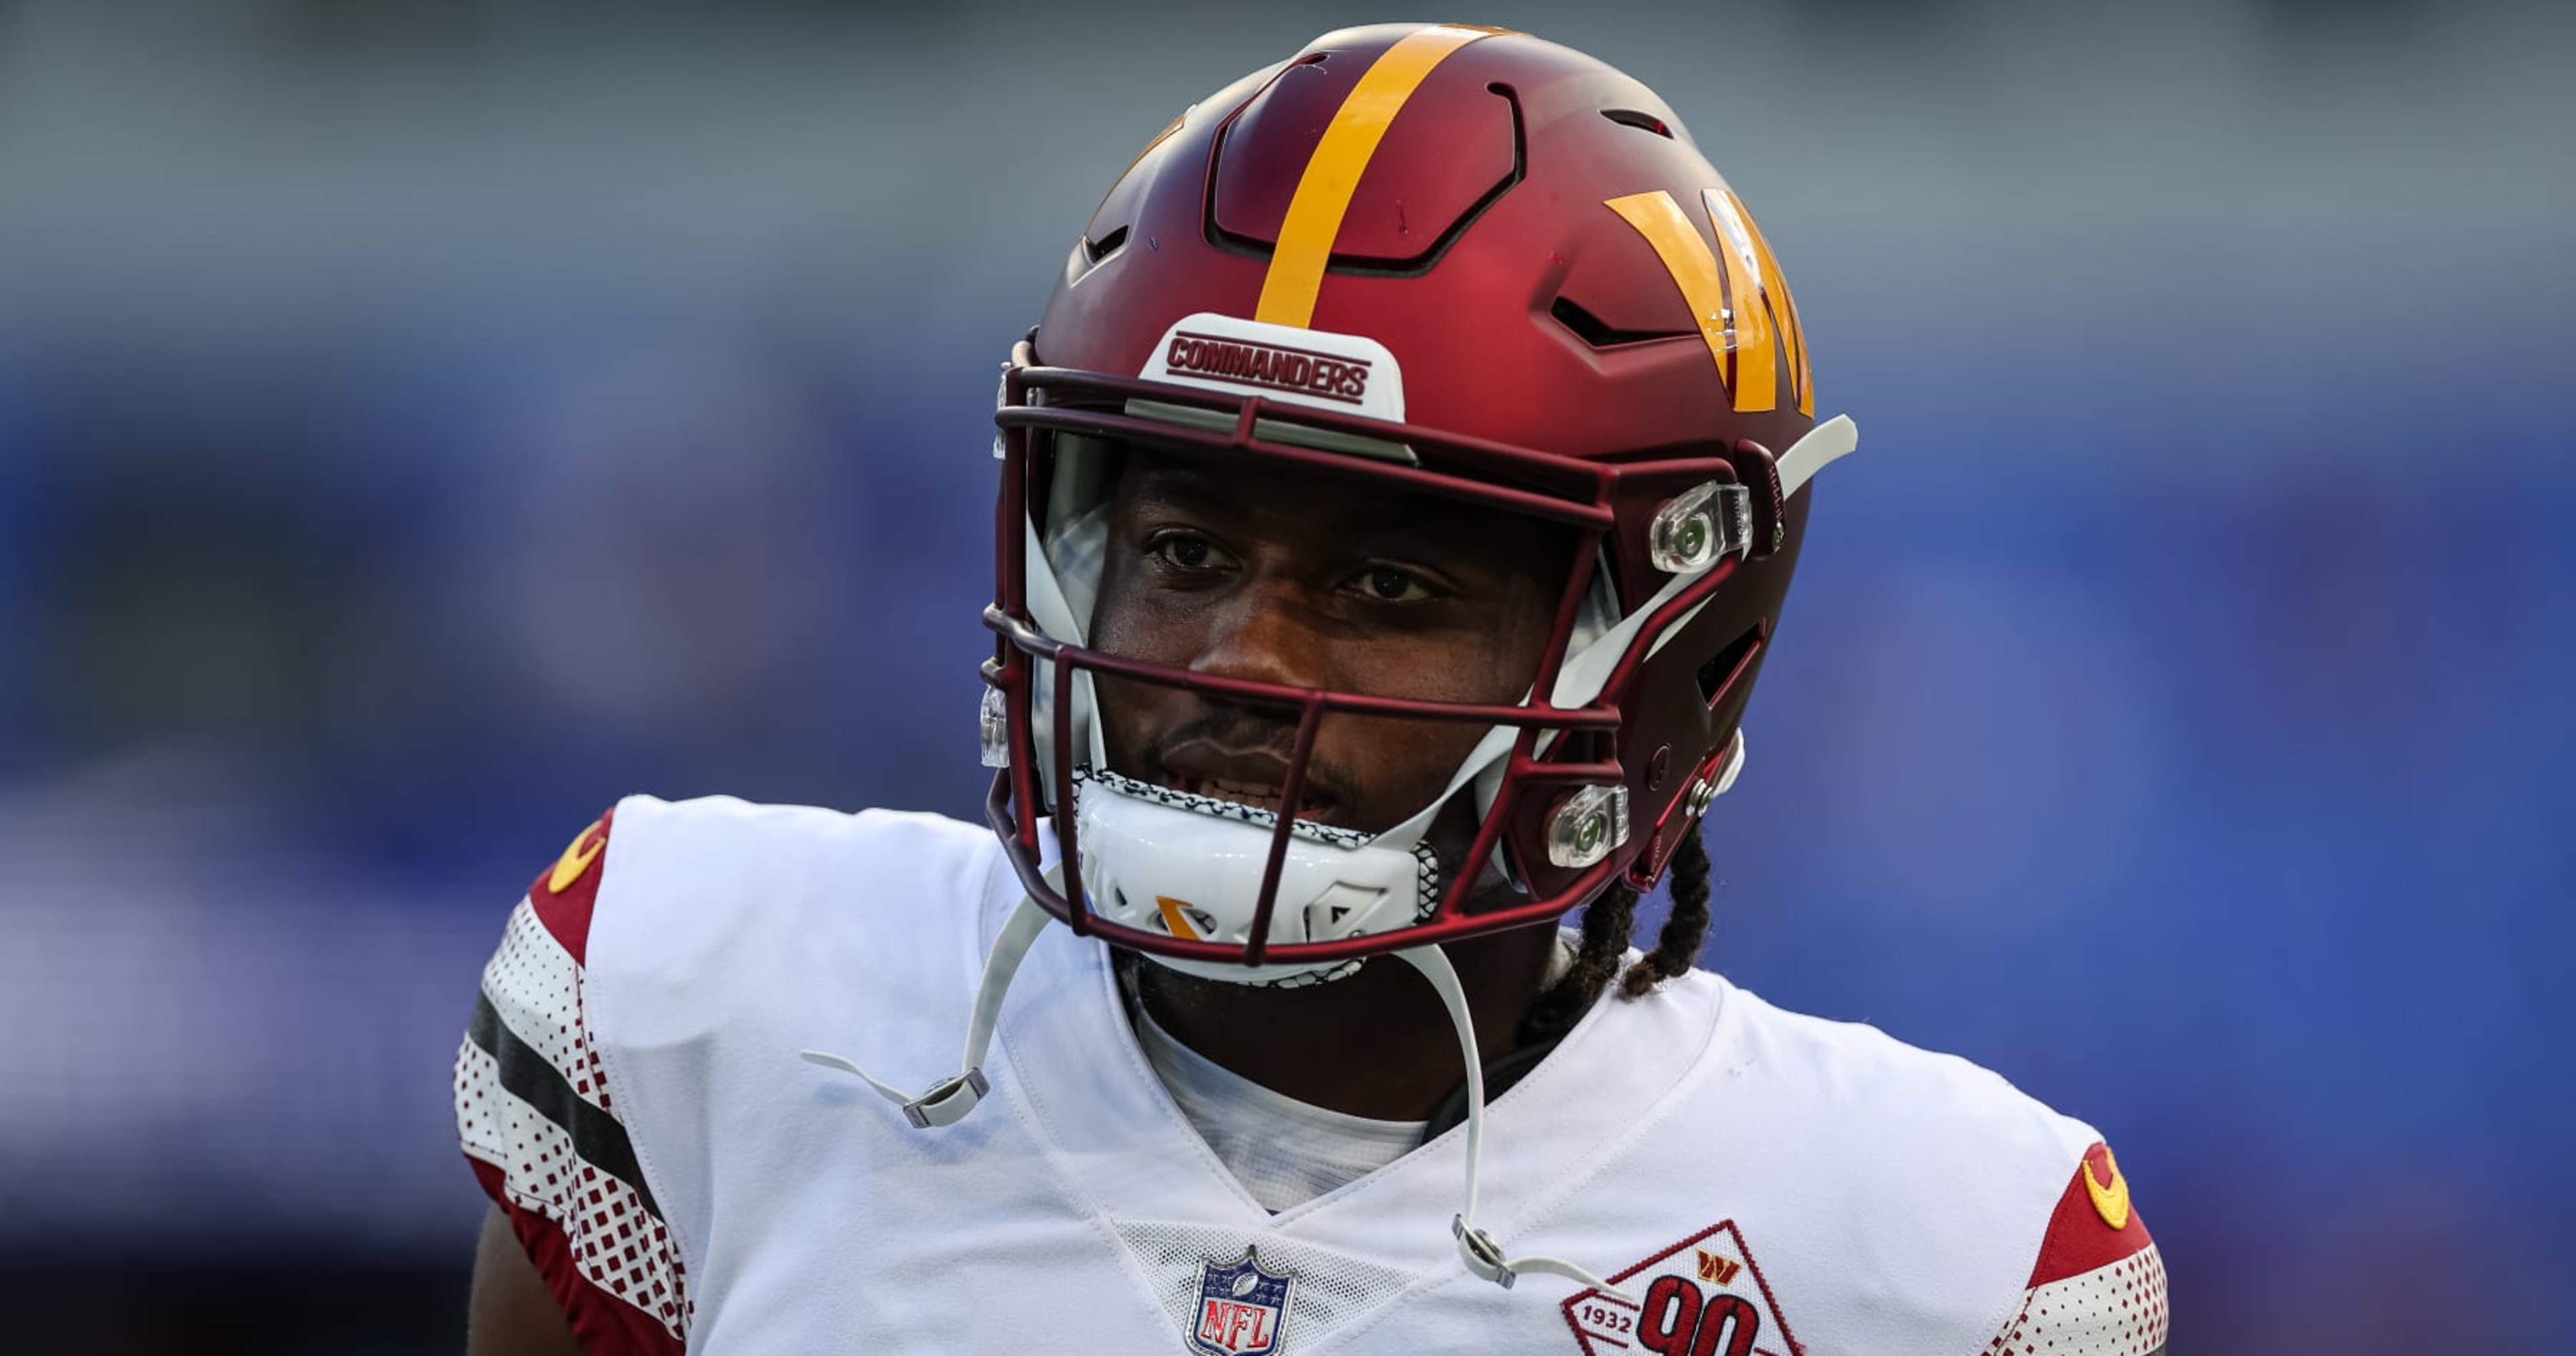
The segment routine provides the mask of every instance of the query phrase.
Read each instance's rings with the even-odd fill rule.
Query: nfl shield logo
[[[1294,1281],[1293,1273],[1271,1272],[1260,1265],[1255,1248],[1248,1246],[1241,1260],[1228,1266],[1211,1257],[1204,1262],[1191,1340],[1194,1350],[1213,1356],[1254,1356],[1279,1350]]]

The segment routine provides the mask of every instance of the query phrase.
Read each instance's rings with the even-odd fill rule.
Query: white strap
[[[1471,1273],[1509,1289],[1518,1274],[1534,1272],[1562,1276],[1617,1300],[1634,1305],[1641,1301],[1574,1263],[1551,1256],[1509,1257],[1494,1238],[1476,1226],[1485,1097],[1480,1055],[1461,982],[1451,962],[1436,944],[1394,953],[1418,970],[1437,992],[1458,1033],[1467,1070],[1465,1181],[1464,1209],[1451,1221],[1463,1263]]]
[[[1784,498],[1793,496],[1824,466],[1854,451],[1857,445],[1857,425],[1846,415],[1839,415],[1814,427],[1775,462]]]
[[[1638,1300],[1569,1260],[1548,1256],[1511,1257],[1475,1223],[1483,1136],[1485,1095],[1482,1063],[1461,982],[1445,954],[1435,944],[1394,953],[1421,973],[1438,994],[1459,1035],[1468,1084],[1464,1208],[1451,1222],[1464,1265],[1473,1273],[1508,1289],[1523,1272],[1558,1275],[1625,1303]],[[982,1070],[1008,989],[1026,954],[1050,918],[1033,900],[1023,897],[994,942],[978,986],[962,1062],[964,1071],[913,1097],[872,1076],[844,1056],[810,1049],[799,1052],[805,1061],[858,1076],[889,1101],[902,1107],[908,1120],[917,1127],[946,1126],[963,1118],[990,1090]]]
[[[808,1049],[799,1054],[810,1063],[847,1072],[864,1080],[884,1098],[902,1107],[909,1122],[920,1128],[949,1125],[965,1117],[990,1089],[981,1067],[987,1055],[1006,993],[1026,954],[1049,920],[1049,915],[1031,899],[1023,897],[994,942],[977,989],[962,1062],[962,1072],[934,1085],[916,1098],[873,1077],[844,1056]]]
[[[1725,794],[1732,789],[1746,766],[1747,752],[1744,733],[1740,725],[1723,756],[1717,771],[1716,782],[1709,794],[1712,799]]]

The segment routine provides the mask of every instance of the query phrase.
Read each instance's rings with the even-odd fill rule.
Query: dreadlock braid
[[[1638,892],[1623,884],[1612,884],[1585,909],[1580,942],[1572,967],[1537,998],[1525,1020],[1522,1042],[1527,1045],[1564,1036],[1614,977],[1632,932]]]
[[[1711,864],[1704,845],[1694,830],[1678,844],[1670,863],[1672,909],[1660,932],[1657,945],[1623,975],[1620,986],[1625,997],[1638,997],[1665,979],[1686,973],[1695,961],[1710,924]]]
[[[1694,962],[1709,925],[1710,860],[1695,832],[1678,844],[1670,864],[1674,910],[1659,934],[1657,947],[1621,976],[1618,965],[1631,941],[1639,892],[1623,884],[1613,884],[1589,905],[1583,917],[1580,944],[1572,967],[1536,999],[1523,1027],[1523,1045],[1562,1038],[1615,977],[1626,997],[1640,996],[1662,980],[1686,972]]]

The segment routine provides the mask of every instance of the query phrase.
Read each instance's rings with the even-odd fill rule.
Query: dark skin
[[[1091,638],[1099,649],[1199,672],[1304,687],[1480,704],[1514,704],[1528,692],[1546,643],[1569,550],[1566,533],[1529,518],[1426,495],[1390,496],[1343,479],[1235,462],[1213,477],[1207,464],[1141,450],[1128,455],[1113,493],[1110,537]],[[1338,982],[1296,989],[1250,987],[1140,965],[1140,990],[1151,1015],[1173,1036],[1225,1067],[1292,1098],[1351,1114],[1395,1121],[1425,1119],[1465,1073],[1455,1031],[1432,989],[1409,965],[1381,957]],[[1321,722],[1302,818],[1377,832],[1404,821],[1437,796],[1486,728],[1476,724],[1343,716]],[[1247,751],[1284,761],[1293,730],[1278,714],[1224,706],[1187,691],[1098,678],[1110,763],[1127,776],[1217,794],[1204,775],[1216,764],[1235,774],[1227,789],[1243,797]],[[1481,1050],[1488,1058],[1512,1049],[1555,950],[1555,929],[1529,926],[1447,945],[1462,978]],[[1474,827],[1463,814],[1443,817],[1432,837],[1446,864],[1462,857]]]
[[[570,1322],[515,1236],[499,1205],[489,1208],[478,1241],[469,1299],[467,1356],[582,1356]]]
[[[1361,493],[1351,481],[1233,462],[1211,477],[1204,464],[1136,450],[1120,470],[1092,636],[1096,647],[1200,672],[1300,686],[1478,704],[1517,703],[1534,680],[1569,559],[1567,536],[1533,520],[1428,496]],[[1219,1064],[1290,1097],[1357,1116],[1425,1120],[1465,1073],[1455,1031],[1431,988],[1408,964],[1380,957],[1343,980],[1300,989],[1259,988],[1199,979],[1147,963],[1137,969],[1144,1003],[1168,1032]],[[1283,763],[1292,730],[1277,718],[1176,690],[1099,678],[1112,768],[1143,779],[1240,798],[1270,751]],[[1334,716],[1319,727],[1304,818],[1377,832],[1406,820],[1439,793],[1485,730],[1475,724]],[[470,1305],[469,1356],[579,1356],[570,1325],[495,1206],[479,1239]],[[1555,929],[1534,925],[1446,945],[1464,985],[1481,1051],[1489,1059],[1513,1048],[1555,951]],[[1462,858],[1475,825],[1454,814],[1436,824],[1431,839],[1447,864]],[[1221,766],[1223,791],[1205,783]]]

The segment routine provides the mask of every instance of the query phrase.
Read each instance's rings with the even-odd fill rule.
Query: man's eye
[[[1371,597],[1380,601],[1395,602],[1425,601],[1435,595],[1414,575],[1399,568],[1381,566],[1368,569],[1363,579],[1364,587]]]
[[[1156,541],[1150,549],[1152,553],[1171,566],[1186,570],[1206,569],[1219,563],[1217,550],[1205,539],[1193,536],[1175,534]]]

